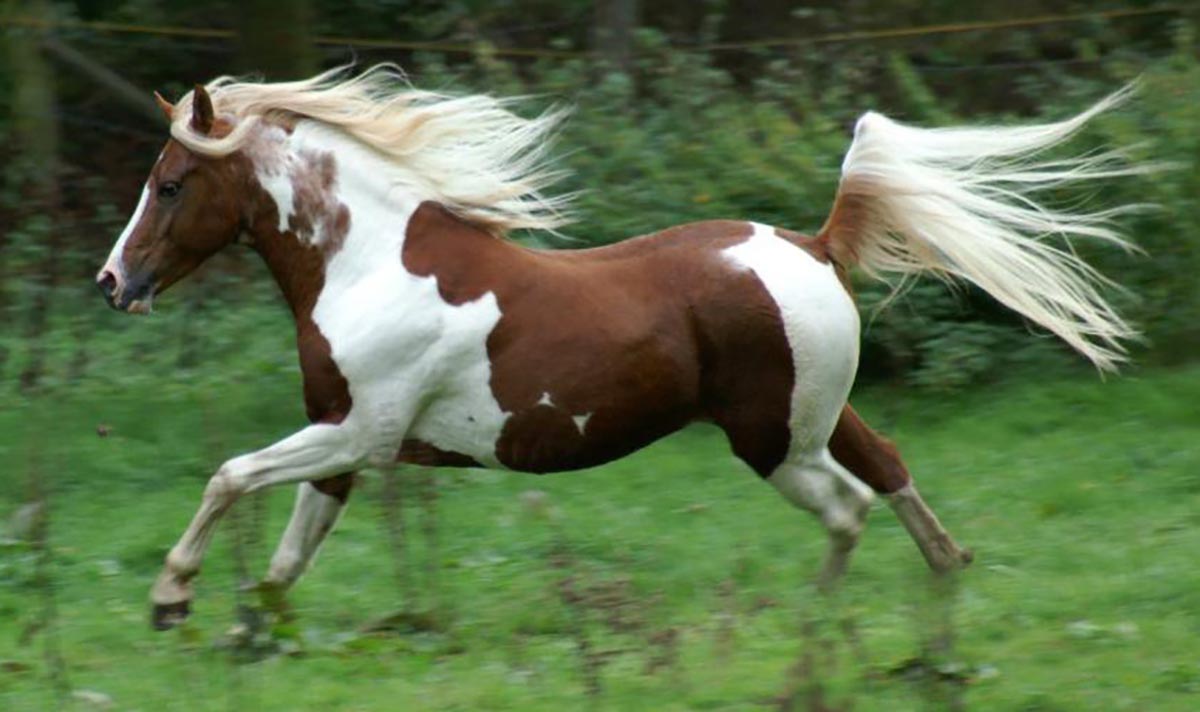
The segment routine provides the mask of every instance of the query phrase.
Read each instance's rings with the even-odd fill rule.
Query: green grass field
[[[471,471],[439,471],[436,506],[419,502],[427,476],[415,469],[401,473],[409,551],[406,565],[389,541],[382,479],[369,473],[315,566],[291,595],[297,621],[275,630],[282,654],[230,649],[227,633],[235,621],[234,528],[227,519],[200,578],[193,622],[184,630],[159,635],[148,630],[146,596],[163,556],[192,515],[208,476],[226,456],[267,444],[302,423],[294,377],[283,373],[216,389],[185,383],[100,386],[49,402],[7,401],[0,410],[0,452],[5,468],[0,514],[15,512],[26,495],[31,471],[51,481],[51,547],[58,618],[55,634],[71,689],[103,693],[121,710],[744,710],[780,708],[780,699],[800,689],[793,709],[811,709],[818,694],[833,709],[923,710],[956,705],[974,710],[1197,710],[1200,702],[1200,367],[1183,370],[1136,373],[1105,382],[1084,375],[1039,385],[997,387],[954,396],[875,389],[854,397],[865,417],[896,440],[931,506],[978,559],[948,595],[936,596],[918,553],[887,508],[878,504],[838,599],[824,600],[808,584],[825,550],[824,534],[810,515],[793,510],[730,455],[719,432],[696,426],[626,460],[589,472],[544,477]],[[59,702],[47,677],[35,551],[10,539],[0,550],[0,710],[53,710]],[[263,545],[253,545],[252,505],[243,502],[240,530],[253,573],[260,574],[291,507],[291,488],[264,497]],[[362,633],[363,626],[406,607],[417,612],[392,631]]]

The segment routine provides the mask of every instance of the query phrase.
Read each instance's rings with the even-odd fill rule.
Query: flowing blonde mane
[[[311,119],[336,128],[378,152],[390,162],[405,169],[406,180],[416,180],[424,193],[465,219],[502,234],[515,229],[553,229],[567,223],[570,196],[547,196],[542,191],[563,175],[549,161],[548,150],[554,133],[567,111],[554,108],[532,119],[521,118],[506,108],[514,102],[485,95],[453,96],[411,88],[399,66],[381,63],[352,78],[347,67],[336,68],[302,81],[272,83],[246,82],[225,75],[206,84],[217,116],[232,120],[234,129],[220,138],[199,135],[190,128],[193,92],[186,94],[176,105],[170,134],[193,152],[211,156],[225,156],[243,147],[262,122]]]

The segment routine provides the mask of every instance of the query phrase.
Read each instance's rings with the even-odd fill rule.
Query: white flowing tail
[[[1130,245],[1110,227],[1111,218],[1136,206],[1082,213],[1049,209],[1032,199],[1038,191],[1077,181],[1143,173],[1152,167],[1126,165],[1115,151],[1062,159],[1048,157],[1045,151],[1075,134],[1090,118],[1124,101],[1133,89],[1127,86],[1076,117],[1057,123],[1031,126],[923,129],[904,125],[872,112],[860,117],[844,165],[832,212],[819,234],[841,265],[861,264],[870,275],[882,279],[885,273],[908,275],[927,271],[944,278],[960,278],[979,286],[1005,305],[1061,337],[1102,370],[1113,370],[1126,356],[1121,341],[1136,334],[1101,296],[1100,288],[1112,283],[1070,250],[1044,241],[1049,236],[1097,238],[1130,249]]]

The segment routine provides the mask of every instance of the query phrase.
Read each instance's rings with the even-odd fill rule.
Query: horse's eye
[[[158,193],[159,197],[164,198],[171,198],[176,196],[180,192],[181,184],[176,181],[171,181],[163,183],[159,188]]]

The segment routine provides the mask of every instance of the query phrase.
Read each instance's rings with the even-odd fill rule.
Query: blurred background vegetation
[[[154,328],[105,312],[90,280],[127,218],[166,132],[148,97],[155,88],[172,98],[220,73],[255,74],[282,80],[345,62],[398,61],[421,87],[529,96],[525,112],[562,102],[576,107],[559,145],[567,177],[561,188],[581,191],[573,242],[526,235],[528,240],[565,248],[609,242],[693,220],[722,216],[815,231],[827,213],[854,118],[870,108],[922,125],[1062,118],[1139,76],[1143,90],[1126,109],[1098,121],[1070,150],[1125,146],[1134,160],[1172,160],[1179,168],[1151,179],[1126,180],[1054,198],[1096,206],[1145,202],[1158,206],[1121,223],[1146,254],[1130,255],[1084,245],[1078,248],[1127,289],[1112,296],[1147,336],[1134,350],[1138,363],[1173,364],[1200,354],[1200,144],[1196,108],[1200,103],[1196,8],[1144,2],[1025,0],[990,4],[872,0],[841,2],[724,2],[605,0],[409,1],[254,0],[171,3],[152,0],[7,1],[0,16],[5,43],[0,88],[0,381],[27,391],[41,385],[77,383],[85,377],[136,378],[189,369],[208,375],[213,359],[251,370],[293,368],[288,329],[266,272],[236,249],[164,300]],[[1048,337],[1031,338],[1028,326],[979,293],[923,282],[886,311],[876,311],[888,288],[864,283],[859,294],[868,320],[861,379],[948,389],[1019,375],[1086,368]]]
[[[0,0],[0,536],[0,709],[18,709],[572,709],[669,710],[820,709],[1195,710],[1200,688],[1200,570],[1194,565],[1200,529],[1200,285],[1200,4],[1143,1],[1016,0],[1000,3],[900,0],[446,0]],[[568,103],[576,109],[559,142],[565,191],[579,191],[578,220],[566,236],[520,235],[527,243],[572,250],[704,218],[749,219],[812,232],[827,215],[854,119],[870,108],[922,126],[1062,119],[1139,76],[1142,90],[1128,106],[1096,121],[1068,150],[1125,147],[1133,160],[1174,162],[1173,171],[1050,196],[1068,206],[1155,205],[1120,222],[1144,254],[1079,244],[1079,251],[1124,287],[1111,296],[1146,333],[1123,377],[1101,384],[1086,364],[979,293],[923,280],[883,311],[887,287],[860,284],[865,330],[857,408],[898,442],[933,507],[979,558],[950,602],[929,595],[919,558],[895,518],[877,513],[836,606],[800,585],[816,570],[826,546],[819,525],[751,484],[717,432],[701,425],[588,475],[537,479],[476,471],[363,478],[324,559],[292,594],[299,618],[262,635],[240,586],[260,573],[290,510],[290,492],[258,493],[230,513],[201,581],[196,620],[177,635],[150,637],[141,603],[166,553],[219,462],[293,432],[304,420],[290,319],[265,270],[247,250],[230,249],[164,297],[149,320],[108,311],[92,280],[124,224],[167,134],[150,91],[172,97],[225,72],[287,79],[346,62],[397,61],[421,88],[527,96],[522,112]]]

